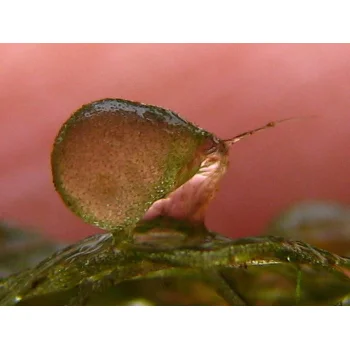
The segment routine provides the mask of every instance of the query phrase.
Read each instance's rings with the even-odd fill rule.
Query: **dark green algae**
[[[233,240],[202,229],[196,235],[193,228],[184,223],[170,222],[168,218],[163,222],[158,218],[153,224],[147,223],[147,228],[140,226],[135,229],[133,242],[116,242],[113,235],[108,233],[89,237],[56,253],[35,267],[3,280],[0,286],[0,305],[7,305],[153,305],[340,305],[350,292],[349,274],[350,260],[313,247],[305,243],[274,237],[258,237]],[[299,288],[301,292],[297,297],[296,290]]]

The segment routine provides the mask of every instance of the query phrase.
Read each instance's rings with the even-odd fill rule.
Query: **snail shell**
[[[171,215],[171,209],[167,212],[158,208],[169,204],[169,198],[182,198],[182,204],[189,207],[191,202],[191,198],[184,199],[184,186],[199,173],[205,173],[204,169],[213,169],[209,180],[198,179],[192,183],[191,188],[200,188],[200,194],[190,210],[185,211],[185,216],[201,221],[207,204],[216,189],[216,184],[226,168],[227,161],[226,157],[228,149],[226,145],[210,133],[186,121],[174,112],[158,107],[120,99],[103,99],[83,106],[75,112],[61,128],[56,138],[51,158],[54,185],[67,206],[86,222],[113,232],[133,228],[139,220],[146,216],[146,212],[155,204],[160,215]],[[180,195],[173,195],[182,187]]]

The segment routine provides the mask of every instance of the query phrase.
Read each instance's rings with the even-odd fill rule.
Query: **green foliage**
[[[34,267],[41,261],[49,255],[61,248],[63,248],[63,244],[58,244],[49,240],[44,238],[36,232],[26,231],[17,228],[3,222],[0,222],[0,279],[12,274],[19,272],[24,269]]]
[[[36,267],[10,277],[2,281],[0,292],[0,305],[339,305],[347,303],[347,296],[350,292],[350,260],[311,246],[305,243],[274,237],[259,237],[234,240],[206,231],[174,227],[174,223],[163,224],[158,222],[151,228],[138,227],[135,232],[135,239],[134,243],[116,242],[112,234],[102,234],[89,237],[78,243],[62,250],[45,260]]]

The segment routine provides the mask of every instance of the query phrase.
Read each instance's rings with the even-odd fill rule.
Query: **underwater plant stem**
[[[206,269],[205,274],[208,279],[216,289],[217,293],[231,306],[246,306],[247,304],[226,282],[221,276],[216,269]]]
[[[300,268],[298,267],[296,279],[296,305],[298,305],[300,304],[301,296],[301,288],[302,272]]]

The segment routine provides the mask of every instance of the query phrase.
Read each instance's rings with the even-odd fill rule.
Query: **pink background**
[[[250,138],[235,145],[231,153],[231,166],[209,211],[207,221],[209,228],[231,236],[253,235],[259,233],[278,212],[294,202],[305,199],[322,199],[350,203],[350,164],[349,160],[350,136],[350,45],[144,45],[26,45],[4,45],[0,49],[0,218],[40,230],[54,237],[72,241],[98,231],[83,223],[67,210],[52,187],[49,158],[52,142],[62,123],[82,104],[106,97],[116,97],[135,100],[172,109],[191,121],[224,139],[274,120],[315,115],[319,117],[288,123]]]

